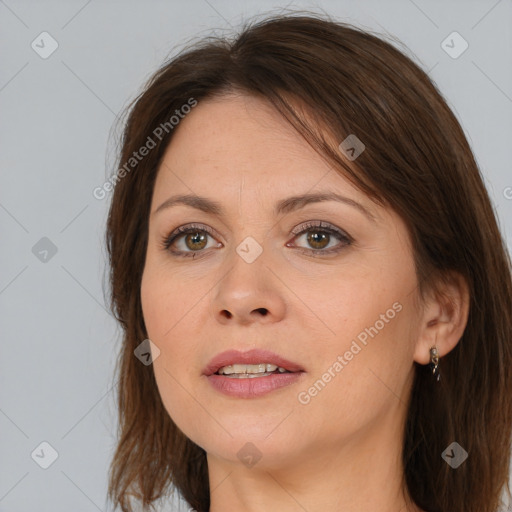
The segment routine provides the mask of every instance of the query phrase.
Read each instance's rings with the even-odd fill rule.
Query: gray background
[[[445,1],[410,0],[305,2],[198,0],[184,2],[140,1],[71,1],[61,2],[0,0],[0,129],[1,151],[0,224],[1,228],[0,319],[1,338],[0,379],[0,511],[19,512],[48,511],[57,512],[110,510],[106,503],[107,468],[113,448],[116,419],[112,378],[115,355],[119,348],[119,331],[104,305],[103,283],[106,255],[102,240],[109,199],[96,200],[91,193],[113,171],[115,146],[109,135],[117,114],[168,55],[191,38],[236,27],[251,15],[282,7],[320,8],[356,25],[390,33],[405,43],[437,84],[465,130],[484,175],[510,249],[512,226],[512,147],[512,4],[511,0]],[[440,43],[455,30],[470,44],[457,59],[447,54]],[[47,52],[51,42],[38,36],[45,30],[58,42],[58,49],[45,60],[30,46],[34,40]],[[35,462],[51,461],[48,449],[37,448],[45,440],[58,452],[58,459],[46,470]],[[187,510],[186,506],[168,506],[165,510]],[[58,252],[52,251],[46,236]]]

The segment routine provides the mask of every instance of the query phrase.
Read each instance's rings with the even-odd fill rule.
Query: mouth
[[[239,399],[253,399],[258,398],[285,387],[296,385],[302,381],[306,373],[303,367],[272,352],[256,349],[246,352],[232,350],[222,353],[212,359],[203,372],[213,389],[227,397]]]
[[[229,378],[254,378],[268,376],[273,374],[290,373],[296,373],[270,363],[261,363],[257,364],[234,364],[221,367],[214,375],[222,375]]]
[[[255,349],[247,352],[242,352],[235,350],[230,350],[217,355],[210,362],[203,371],[205,376],[217,375],[230,378],[245,379],[250,379],[269,376],[275,374],[297,373],[305,371],[301,366],[278,355],[270,351]]]

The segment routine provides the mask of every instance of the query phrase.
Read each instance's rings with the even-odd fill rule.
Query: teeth
[[[268,374],[273,372],[277,370],[281,373],[288,372],[286,369],[269,363],[261,363],[259,364],[237,364],[221,367],[218,371],[219,374],[229,375],[234,374],[239,374],[241,375],[246,374],[250,375],[263,374]]]

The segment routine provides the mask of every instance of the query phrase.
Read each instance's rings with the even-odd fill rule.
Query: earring
[[[437,382],[440,380],[439,359],[439,355],[436,347],[431,347],[430,350],[430,361],[429,366],[432,371],[433,376],[435,377]]]

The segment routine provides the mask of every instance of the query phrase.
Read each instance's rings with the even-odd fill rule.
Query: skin
[[[200,102],[179,124],[158,172],[150,213],[148,249],[141,288],[143,312],[149,337],[161,352],[152,365],[164,406],[178,427],[207,452],[212,512],[229,510],[293,512],[307,510],[358,512],[371,509],[386,512],[420,510],[407,503],[400,457],[407,402],[414,375],[413,363],[428,364],[430,347],[436,344],[441,356],[453,349],[462,334],[467,318],[467,289],[460,279],[444,290],[449,302],[432,297],[420,302],[409,234],[402,219],[392,209],[379,207],[326,163],[283,118],[261,99],[235,94]],[[243,351],[255,348],[270,349],[305,368],[301,381],[257,398],[245,399],[224,396],[213,388],[201,371],[217,353],[234,348]],[[347,352],[360,333],[371,326],[397,302],[402,308],[357,353],[307,404],[298,402],[298,393],[306,391]],[[272,213],[276,201],[295,195],[322,191],[336,192],[361,204],[375,217],[373,222],[352,205],[331,201],[316,203],[278,217]],[[163,248],[161,240],[179,226],[197,222],[214,230],[206,248],[183,235],[172,247],[176,250],[201,253],[192,258],[180,257]],[[174,194],[195,194],[218,201],[226,213],[221,218],[182,204],[156,212],[159,205]],[[311,246],[306,235],[322,233],[320,228],[308,228],[299,235],[290,232],[308,221],[325,221],[341,229],[354,240],[348,245],[332,234],[328,243]],[[254,237],[264,252],[249,264],[235,250],[247,236]],[[236,455],[250,441],[263,456],[250,468]],[[324,250],[341,247],[337,254],[311,256],[307,250]]]

